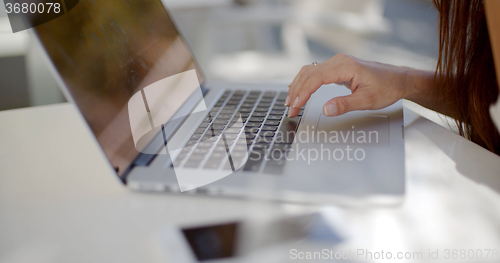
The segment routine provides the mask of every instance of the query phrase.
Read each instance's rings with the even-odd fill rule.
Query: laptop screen
[[[121,176],[139,152],[136,148],[133,141],[127,105],[133,95],[149,85],[173,75],[195,69],[199,82],[204,81],[188,47],[176,29],[167,11],[159,0],[81,0],[76,6],[65,14],[49,22],[35,27],[35,31],[72,97],[113,166]],[[177,105],[183,104],[177,100]]]

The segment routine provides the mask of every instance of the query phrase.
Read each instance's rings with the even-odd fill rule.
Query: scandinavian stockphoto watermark
[[[254,161],[264,158],[267,161],[272,160],[303,161],[310,165],[317,161],[364,161],[367,155],[364,145],[378,145],[380,142],[380,137],[385,136],[388,131],[368,130],[357,130],[355,125],[352,125],[350,130],[345,130],[315,131],[313,126],[307,126],[299,131],[275,132],[270,132],[275,138],[273,147],[268,151],[258,151],[249,158]],[[295,139],[294,147],[281,147],[292,135]],[[266,137],[259,137],[256,143],[266,143]],[[266,136],[266,131],[262,134]],[[384,133],[381,136],[380,132]]]
[[[428,249],[420,251],[396,251],[380,249],[379,250],[365,249],[356,249],[336,250],[328,248],[312,251],[307,251],[296,249],[289,249],[289,258],[292,260],[323,260],[328,261],[349,260],[353,260],[357,262],[373,262],[374,260],[378,262],[395,262],[395,260],[410,262],[434,261],[444,262],[496,262],[500,259],[498,249]]]

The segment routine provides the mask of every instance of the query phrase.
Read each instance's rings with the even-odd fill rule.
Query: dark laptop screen
[[[75,102],[85,118],[108,158],[121,176],[138,153],[133,142],[127,107],[128,100],[142,88],[169,76],[195,69],[199,80],[202,81],[202,77],[188,47],[178,33],[168,13],[159,0],[81,0],[74,8],[64,15],[51,21],[36,27],[35,31]]]

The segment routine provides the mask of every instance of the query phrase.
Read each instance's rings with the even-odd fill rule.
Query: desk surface
[[[129,192],[118,180],[108,166],[73,106],[69,104],[47,106],[0,112],[0,262],[164,262],[164,256],[158,242],[158,230],[168,224],[204,223],[245,217],[244,200]],[[420,251],[427,252],[428,248],[500,249],[500,158],[451,132],[405,109],[405,131],[407,191],[404,202],[397,207],[338,208],[344,220],[347,239],[340,247],[350,249],[369,249],[375,251]],[[267,211],[311,210],[311,206],[266,204]]]

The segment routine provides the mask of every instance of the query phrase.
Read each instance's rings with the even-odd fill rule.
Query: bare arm
[[[386,107],[403,98],[411,100],[425,107],[447,114],[449,111],[431,95],[434,87],[434,71],[425,71],[362,60],[345,54],[339,54],[323,63],[305,66],[290,85],[289,95],[286,106],[290,106],[289,116],[296,116],[300,109],[317,89],[324,84],[335,83],[342,84],[351,89],[352,94],[347,96],[333,98],[324,105],[323,111],[326,116],[337,116],[355,110],[374,110]]]

